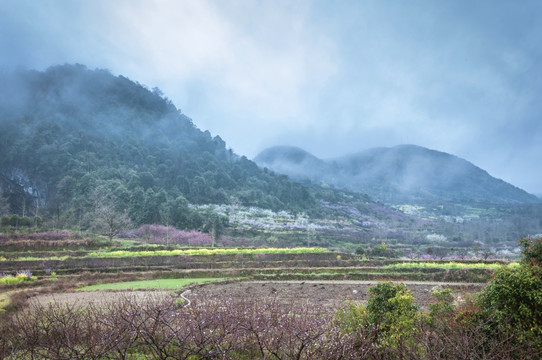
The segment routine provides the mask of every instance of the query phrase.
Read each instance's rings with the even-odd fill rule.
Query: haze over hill
[[[413,145],[402,145],[389,148],[375,148],[333,159],[325,160],[320,159],[300,148],[284,146],[271,147],[261,152],[254,160],[259,165],[280,173],[288,175],[297,180],[307,180],[320,184],[324,184],[368,194],[376,199],[389,204],[416,203],[423,203],[443,200],[453,202],[480,202],[500,204],[527,203],[536,203],[541,201],[537,197],[499,179],[494,178],[485,171],[465,160],[449,154]]]
[[[122,76],[114,76],[106,70],[90,70],[81,65],[54,66],[44,72],[26,71],[0,74],[0,186],[9,203],[9,213],[34,216],[47,215],[72,223],[88,223],[97,203],[109,203],[121,212],[127,212],[134,224],[151,223],[168,223],[181,227],[197,227],[200,220],[191,218],[187,204],[212,204],[235,203],[272,209],[308,210],[317,204],[307,188],[284,177],[260,170],[252,161],[233,153],[219,136],[212,137],[208,131],[201,131],[157,89],[151,90]]]

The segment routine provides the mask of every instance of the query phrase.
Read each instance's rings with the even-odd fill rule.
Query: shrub
[[[367,256],[374,257],[394,258],[400,255],[400,252],[397,251],[387,247],[387,246],[383,241],[380,246],[374,247],[373,249],[369,250],[366,252]]]
[[[522,253],[523,257],[522,262],[529,265],[535,265],[542,266],[542,237],[539,236],[535,237],[526,237],[519,240],[519,245],[523,248]]]
[[[509,268],[502,268],[496,271],[493,278],[482,292],[479,301],[482,308],[486,316],[490,316],[494,318],[497,325],[501,327],[504,326],[516,328],[523,330],[526,336],[539,336],[542,340],[542,267],[536,266],[524,266]]]
[[[436,320],[440,320],[452,317],[456,309],[454,305],[454,297],[452,293],[451,289],[447,288],[444,289],[439,287],[432,291],[431,296],[435,298],[436,301],[428,305],[429,309],[429,320],[434,323]]]
[[[7,227],[11,225],[11,218],[8,216],[2,216],[0,220],[0,223],[2,227]]]
[[[18,227],[19,225],[20,217],[18,215],[14,214],[10,217],[10,226],[14,227]]]
[[[355,254],[358,255],[362,256],[365,255],[365,248],[361,246],[358,246],[355,250]]]
[[[416,330],[415,323],[419,315],[418,308],[414,303],[414,299],[410,292],[403,283],[395,284],[391,282],[382,282],[369,288],[369,298],[366,310],[369,323],[379,328],[382,333],[382,340],[384,346],[396,347],[402,344],[408,343],[412,344]]]
[[[341,307],[335,314],[335,320],[337,325],[341,332],[346,333],[353,333],[359,331],[367,326],[367,312],[365,307],[361,304],[357,304],[350,302],[345,306]]]
[[[16,274],[15,276],[9,275],[0,275],[0,285],[13,285],[21,283],[27,281],[32,281],[38,279],[34,276],[32,276],[32,273],[28,270],[24,270],[26,271],[21,271]]]
[[[19,222],[19,226],[24,227],[29,227],[33,224],[32,223],[31,219],[27,216],[24,216],[20,218]]]

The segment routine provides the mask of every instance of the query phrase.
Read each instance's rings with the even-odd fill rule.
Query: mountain
[[[540,203],[538,198],[502,180],[494,178],[485,171],[465,160],[449,154],[413,145],[402,145],[389,148],[375,148],[338,158],[324,161],[301,149],[283,146],[266,149],[253,160],[259,165],[290,176],[294,179],[309,180],[315,183],[325,184],[367,194],[380,201],[390,204],[415,203],[424,203],[438,201],[461,202],[479,202],[501,204],[526,203]]]
[[[318,177],[321,172],[328,167],[327,163],[302,149],[296,147],[284,146],[277,146],[263,151],[253,160],[259,164],[274,164],[268,167],[274,171],[281,174],[287,174],[293,178],[301,181],[306,180],[311,180]],[[283,161],[274,161],[279,158]]]
[[[97,203],[108,203],[120,212],[126,212],[135,224],[166,222],[182,228],[195,226],[188,204],[239,204],[279,210],[308,211],[318,204],[306,186],[258,168],[256,164],[244,157],[234,154],[220,137],[199,129],[156,88],[151,90],[123,76],[115,76],[105,70],[91,70],[81,65],[54,66],[44,71],[22,71],[0,74],[0,188],[7,199],[11,213],[52,218],[68,223],[89,224]]]

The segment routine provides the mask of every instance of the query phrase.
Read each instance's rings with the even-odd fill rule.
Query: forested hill
[[[506,204],[540,203],[540,199],[502,180],[494,178],[485,171],[465,160],[449,154],[413,145],[402,145],[390,148],[376,148],[330,160],[321,160],[301,149],[282,146],[270,148],[259,154],[255,159],[258,164],[300,180],[308,180],[318,183],[326,183],[337,187],[366,193],[376,199],[389,204],[401,204],[408,203],[419,204],[443,201],[462,203],[476,202],[481,203]]]
[[[122,76],[114,76],[106,70],[90,70],[81,65],[64,65],[50,68],[44,72],[26,71],[0,74],[0,185],[13,213],[54,217],[70,222],[82,223],[88,220],[97,202],[109,202],[119,211],[126,211],[135,224],[165,222],[161,217],[167,217],[169,223],[182,227],[190,227],[186,215],[187,203],[235,203],[274,209],[305,210],[314,206],[316,202],[305,186],[258,168],[255,163],[232,153],[221,138],[200,130],[157,89],[151,90]]]

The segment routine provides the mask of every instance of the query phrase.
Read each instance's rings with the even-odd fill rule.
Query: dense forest
[[[156,88],[151,90],[122,76],[114,76],[106,70],[90,70],[81,65],[65,65],[52,67],[43,72],[27,71],[0,74],[0,121],[2,128],[0,135],[0,187],[3,192],[3,212],[29,217],[54,219],[60,224],[88,226],[98,209],[109,208],[127,215],[133,224],[166,223],[182,228],[199,228],[204,218],[190,210],[188,204],[239,204],[276,210],[281,209],[310,212],[318,207],[317,201],[306,186],[262,169],[245,157],[236,155],[219,136],[212,137],[209,132],[200,130]]]
[[[156,88],[151,90],[122,76],[115,76],[105,70],[91,70],[81,65],[63,65],[49,68],[45,71],[22,71],[0,74],[0,224],[4,229],[35,225],[47,228],[99,229],[110,236],[124,228],[135,228],[144,224],[158,224],[212,233],[230,223],[228,235],[249,238],[263,244],[278,238],[281,244],[304,244],[308,242],[329,246],[347,242],[357,246],[362,242],[375,247],[384,241],[389,244],[426,244],[427,234],[441,234],[453,242],[445,246],[473,248],[473,241],[495,244],[503,242],[514,244],[518,237],[540,233],[542,207],[537,205],[456,204],[434,199],[424,207],[390,208],[358,192],[339,190],[330,185],[293,181],[234,153],[220,137],[201,130]],[[229,209],[237,206],[265,209],[275,212],[263,220],[251,210]],[[212,207],[208,204],[227,205],[231,208]],[[313,158],[317,170],[321,161]],[[279,213],[286,211],[287,218]]]

